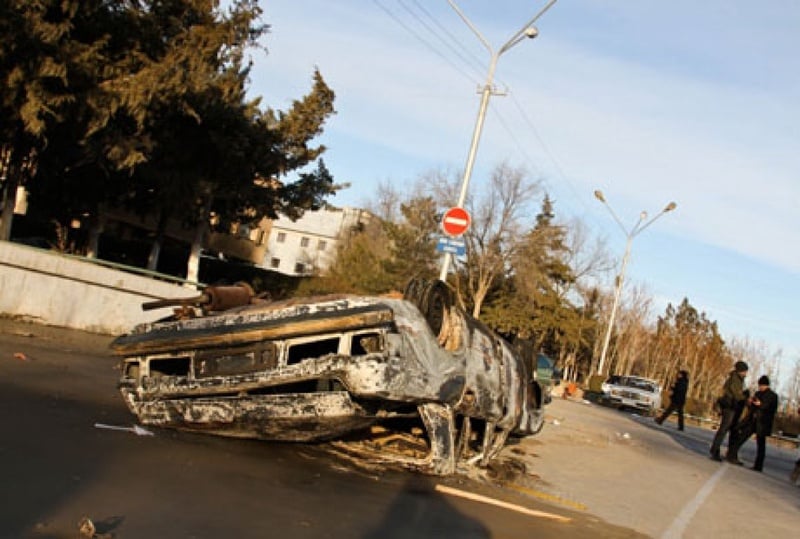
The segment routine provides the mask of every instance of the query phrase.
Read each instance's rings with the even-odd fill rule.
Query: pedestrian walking
[[[684,370],[680,370],[677,375],[676,379],[671,388],[669,403],[668,407],[664,410],[662,414],[655,419],[656,423],[660,425],[674,412],[677,412],[678,422],[678,430],[684,431],[684,409],[689,380],[688,375],[688,371]]]
[[[729,433],[741,414],[745,404],[746,398],[744,391],[744,381],[749,367],[744,361],[737,361],[722,387],[722,393],[717,402],[721,413],[720,423],[710,449],[710,458],[717,461],[722,461],[720,450],[722,443],[727,433],[729,436],[729,446],[731,439]]]

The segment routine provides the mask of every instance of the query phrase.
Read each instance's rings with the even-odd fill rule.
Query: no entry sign
[[[471,218],[468,212],[464,209],[460,207],[452,207],[445,212],[442,221],[442,229],[447,235],[454,236],[459,236],[465,233],[469,227]]]

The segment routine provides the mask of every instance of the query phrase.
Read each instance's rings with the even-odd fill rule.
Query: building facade
[[[363,229],[374,217],[365,210],[352,208],[324,209],[317,211],[308,211],[297,221],[282,217],[272,222],[267,243],[267,251],[260,266],[267,269],[294,276],[320,274],[330,267],[334,261],[340,242],[354,232]]]

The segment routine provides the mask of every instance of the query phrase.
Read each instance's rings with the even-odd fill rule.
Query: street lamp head
[[[594,193],[595,198],[596,198],[602,202],[605,203],[606,201],[602,192],[603,191],[598,190],[595,190]]]
[[[673,201],[667,205],[663,211],[666,213],[667,212],[674,210],[677,206],[677,204]]]
[[[525,29],[524,33],[526,37],[532,39],[538,36],[540,34],[539,33],[538,29],[534,26],[529,26],[529,27]]]

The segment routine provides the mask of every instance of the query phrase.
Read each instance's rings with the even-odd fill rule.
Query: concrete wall
[[[157,299],[194,297],[200,293],[195,289],[95,264],[73,257],[0,240],[0,315],[12,316],[44,324],[113,335],[125,333],[138,323],[152,321],[170,315],[171,308],[142,311],[142,303]]]

